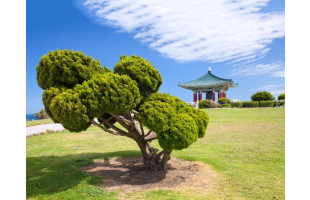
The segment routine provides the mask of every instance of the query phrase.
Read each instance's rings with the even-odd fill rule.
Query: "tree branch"
[[[106,122],[106,126],[107,125],[119,133],[120,135],[127,136],[129,137],[129,133],[126,132],[115,126],[109,122]]]
[[[117,119],[121,120],[127,123],[128,123],[129,126],[132,122],[130,120],[126,119],[122,116],[109,112],[108,113],[113,116]]]
[[[117,132],[115,132],[108,129],[100,124],[93,120],[92,123],[93,124],[96,126],[97,126],[107,132],[114,135],[121,135]]]
[[[157,137],[153,137],[155,138],[145,139],[146,142],[151,142],[153,140],[157,139]]]
[[[139,118],[136,116],[136,118],[138,121],[140,125],[140,128],[142,132],[142,136],[144,137],[145,133],[144,135],[144,130],[143,125]]]
[[[130,111],[136,115],[136,116],[139,115],[139,112],[134,110]]]
[[[144,136],[145,138],[150,135],[153,131],[151,130],[149,130],[147,134]]]

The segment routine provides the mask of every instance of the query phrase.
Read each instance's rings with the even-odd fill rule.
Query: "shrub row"
[[[283,101],[245,101],[231,102],[226,100],[226,97],[225,100],[220,100],[223,98],[219,98],[219,103],[214,102],[210,100],[203,100],[199,101],[199,108],[232,108],[245,108],[264,107],[271,107],[282,106],[286,103]]]

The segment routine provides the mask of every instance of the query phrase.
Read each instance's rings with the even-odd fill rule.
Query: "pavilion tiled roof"
[[[210,88],[222,85],[227,85],[230,87],[236,87],[239,85],[234,83],[233,83],[232,79],[226,79],[218,77],[211,73],[211,70],[209,70],[208,73],[203,76],[199,78],[188,82],[178,84],[180,85],[177,85],[186,89],[190,89],[205,88]]]

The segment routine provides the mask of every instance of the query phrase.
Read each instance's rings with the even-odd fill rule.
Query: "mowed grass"
[[[44,124],[55,123],[51,120],[53,119],[40,119],[42,120],[38,120],[26,121],[26,127],[38,125]]]
[[[173,151],[172,156],[188,160],[200,161],[209,164],[220,177],[215,186],[206,189],[204,194],[191,191],[181,191],[159,190],[125,194],[118,191],[114,192],[108,192],[98,186],[103,180],[82,172],[80,168],[89,164],[96,158],[124,157],[141,155],[135,142],[124,137],[110,135],[95,127],[91,127],[86,132],[76,133],[62,132],[27,138],[27,198],[32,199],[160,199],[284,199],[285,195],[285,108],[258,109],[228,109],[206,110],[210,117],[210,123],[204,138],[198,140],[187,149],[180,151]],[[159,145],[153,142],[155,146]]]

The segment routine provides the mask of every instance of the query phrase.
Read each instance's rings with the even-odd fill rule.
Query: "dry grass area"
[[[151,171],[144,165],[141,157],[126,157],[122,158],[107,158],[103,160],[96,160],[91,165],[81,168],[84,172],[89,173],[104,179],[103,184],[99,185],[109,191],[113,191],[117,190],[123,193],[127,193],[156,190],[168,190],[181,191],[189,189],[201,193],[206,193],[209,189],[217,185],[218,175],[206,164],[198,161],[192,162],[180,159],[173,158],[168,162],[168,171]]]

